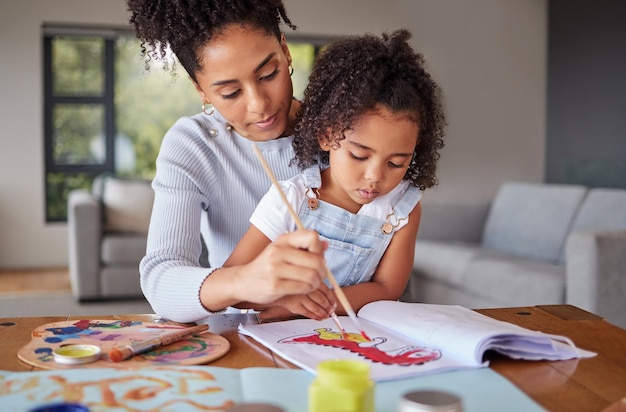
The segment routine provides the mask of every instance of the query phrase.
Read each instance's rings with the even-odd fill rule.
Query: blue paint
[[[37,354],[51,355],[53,351],[51,348],[47,347],[41,347],[43,348],[38,348],[33,351]]]

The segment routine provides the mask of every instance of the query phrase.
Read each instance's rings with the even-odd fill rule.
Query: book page
[[[508,356],[519,359],[540,360],[538,359],[558,360],[592,356],[596,354],[576,348],[573,343],[564,337],[545,334],[491,318],[462,306],[412,303],[393,301],[377,301],[366,305],[359,311],[358,316],[369,321],[385,327],[430,346],[438,348],[445,353],[450,352],[467,361],[472,360],[476,363],[480,363],[485,352],[490,349],[496,350]]]
[[[349,317],[343,316],[339,319],[349,335],[344,336],[331,319],[320,321],[308,319],[300,319],[256,325],[240,325],[239,332],[252,337],[285,359],[315,374],[318,363],[328,359],[353,359],[369,362],[372,380],[382,381],[449,370],[484,367],[483,362],[476,362],[471,358],[462,358],[450,351],[444,351],[413,338],[407,337],[364,320],[360,323],[371,340],[364,338]]]

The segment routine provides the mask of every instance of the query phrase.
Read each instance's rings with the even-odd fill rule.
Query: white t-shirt
[[[250,219],[250,223],[254,225],[272,241],[282,234],[296,230],[296,224],[283,201],[276,187],[272,186],[266,195],[262,198]],[[372,217],[385,219],[404,194],[410,183],[404,179],[390,192],[375,199],[371,202],[363,205],[357,213],[359,215],[364,215]],[[303,174],[299,174],[291,179],[278,182],[293,209],[297,214],[303,202],[307,201],[307,188]],[[395,226],[397,222],[396,231],[408,223],[408,219],[404,219],[398,222],[394,221],[390,222]]]

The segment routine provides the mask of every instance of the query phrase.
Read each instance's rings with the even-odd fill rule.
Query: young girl
[[[254,143],[263,152],[279,179],[289,179],[298,173],[298,167],[288,167],[294,155],[292,144],[296,114],[301,104],[292,98],[291,57],[280,23],[294,29],[280,0],[128,0],[131,21],[141,42],[145,59],[161,61],[174,71],[182,68],[171,63],[169,49],[173,52],[197,89],[204,112],[178,120],[165,135],[159,153],[153,185],[155,196],[148,237],[146,254],[140,265],[141,287],[156,314],[178,322],[196,322],[215,312],[244,301],[260,305],[279,305],[278,299],[287,295],[314,296],[315,303],[299,314],[318,319],[327,318],[335,304],[334,294],[324,285],[325,272],[322,243],[314,231],[298,231],[281,236],[248,264],[223,268],[223,264],[248,228],[250,215],[271,184],[251,149]],[[201,259],[204,244],[208,250],[208,263]]]
[[[407,43],[410,33],[404,29],[388,35],[349,37],[334,42],[325,49],[316,61],[299,115],[294,142],[297,163],[305,171],[292,179],[280,182],[280,186],[306,228],[317,231],[328,244],[325,256],[329,269],[343,289],[354,310],[373,300],[398,299],[405,289],[411,270],[421,211],[420,200],[423,190],[436,184],[435,170],[444,132],[445,120],[437,85],[423,67],[424,61]],[[272,188],[261,201],[250,220],[252,225],[224,266],[248,262],[282,234],[295,230],[296,226],[276,188]],[[291,302],[269,310],[264,307],[266,317],[286,317],[292,315],[284,308],[296,308],[295,313],[301,312],[312,301],[301,296],[285,296],[281,300]],[[338,314],[346,314],[339,307]]]

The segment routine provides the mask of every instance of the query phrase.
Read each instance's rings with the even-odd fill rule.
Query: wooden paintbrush
[[[116,347],[110,350],[108,355],[110,360],[114,362],[119,362],[139,354],[185,339],[205,331],[209,328],[207,324],[202,324],[200,325],[182,329],[156,337],[152,337],[140,342],[134,342]]]
[[[267,163],[264,157],[256,145],[253,145],[254,152],[259,159],[266,173],[277,190],[283,201],[287,207],[290,214],[294,220],[298,229],[305,229],[299,217],[296,213],[287,199],[278,182],[273,172]],[[337,297],[351,319],[360,332],[363,337],[369,341],[371,340],[362,328],[355,313],[345,295],[330,270],[326,267],[327,276],[334,290]],[[344,335],[346,334],[345,330],[341,325],[334,311],[331,316]]]

